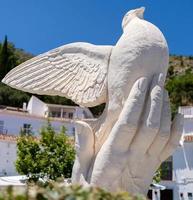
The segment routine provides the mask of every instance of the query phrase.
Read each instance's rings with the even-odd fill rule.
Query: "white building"
[[[184,121],[183,134],[182,138],[180,142],[183,145],[179,145],[179,146],[172,156],[163,164],[164,168],[163,173],[163,179],[160,184],[167,187],[166,188],[166,189],[161,191],[161,193],[160,198],[157,198],[157,200],[161,199],[162,200],[193,200],[193,107],[180,107],[178,112],[184,114]],[[155,196],[159,196],[159,191],[155,191],[157,195],[154,195],[154,199],[156,199]]]
[[[0,134],[0,177],[3,176],[9,175],[9,176],[18,174],[16,172],[14,163],[16,159],[16,136],[13,136]]]
[[[65,126],[68,134],[72,136],[74,133],[74,118],[91,118],[93,117],[91,113],[88,109],[79,107],[48,104],[45,103],[33,96],[26,107],[25,103],[22,109],[7,107],[0,107],[0,176],[8,176],[16,175],[14,164],[16,157],[16,138],[22,128],[26,132],[30,131],[36,135],[38,134],[38,130],[44,125],[49,117],[53,127],[57,130],[59,130],[61,126]],[[153,192],[154,199],[161,200],[193,200],[193,107],[180,107],[178,111],[184,115],[184,120],[183,135],[181,141],[183,145],[179,146],[173,155],[163,164],[164,166],[163,180],[159,183],[167,188],[164,190],[154,190],[155,194]]]
[[[43,102],[34,96],[32,96],[26,107],[25,102],[23,108],[17,108],[0,106],[0,176],[11,175],[17,175],[14,165],[16,158],[16,136],[18,136],[21,130],[27,133],[29,132],[35,135],[38,135],[40,129],[47,123],[48,119],[56,131],[59,131],[62,126],[66,127],[66,131],[69,136],[73,136],[75,131],[74,124],[74,120],[77,119],[89,118],[93,118],[93,116],[89,109],[76,106],[68,106],[51,104],[47,104]]]

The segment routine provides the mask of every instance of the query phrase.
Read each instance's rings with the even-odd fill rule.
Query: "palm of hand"
[[[136,81],[123,108],[118,120],[114,125],[108,137],[102,146],[99,152],[94,156],[93,144],[95,143],[92,131],[88,126],[84,125],[85,128],[78,130],[79,134],[79,140],[81,137],[84,144],[82,146],[80,140],[77,144],[78,148],[77,150],[78,154],[73,172],[74,175],[72,180],[75,182],[103,187],[111,191],[114,191],[119,189],[129,191],[132,193],[138,193],[145,194],[147,191],[156,170],[163,161],[172,154],[172,153],[177,146],[181,136],[182,120],[182,116],[178,116],[171,127],[171,120],[169,102],[167,93],[163,88],[162,74],[154,77],[151,83],[144,77],[143,77]],[[84,136],[79,133],[84,131]],[[94,166],[90,167],[94,162]]]

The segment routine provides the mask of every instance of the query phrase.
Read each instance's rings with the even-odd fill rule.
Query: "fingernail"
[[[147,82],[148,84],[147,79],[148,78],[141,78],[138,83],[138,89],[143,92],[145,91],[147,87]]]
[[[165,79],[163,73],[158,74],[154,75],[152,83],[153,83],[153,85],[157,84],[161,87],[165,86],[164,85]]]

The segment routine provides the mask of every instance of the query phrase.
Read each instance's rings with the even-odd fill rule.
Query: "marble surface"
[[[102,115],[96,120],[76,121],[76,160],[73,168],[72,183],[78,183],[89,186],[99,186],[111,191],[116,191],[121,190],[128,191],[134,194],[137,193],[146,194],[155,172],[161,163],[170,156],[178,145],[181,136],[183,120],[183,116],[177,115],[173,123],[171,123],[171,114],[168,95],[164,88],[164,84],[168,67],[169,54],[167,43],[161,31],[154,25],[143,19],[144,7],[127,12],[122,21],[123,33],[114,46],[99,46],[86,43],[74,43],[65,45],[40,55],[20,65],[9,72],[3,80],[3,82],[17,89],[38,94],[57,95],[66,97],[71,99],[76,103],[83,106],[90,107],[106,102],[106,106]]]

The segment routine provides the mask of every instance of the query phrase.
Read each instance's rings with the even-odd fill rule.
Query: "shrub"
[[[0,196],[0,200],[145,200],[145,198],[138,196],[132,196],[127,193],[128,192],[111,193],[99,188],[94,188],[90,187],[84,188],[83,187],[78,185],[64,186],[63,184],[54,182],[50,184],[46,187],[41,187],[36,185],[32,186],[32,185],[28,187],[27,191],[16,194],[14,192],[14,188],[10,187],[3,191]]]
[[[56,133],[49,122],[48,125],[41,130],[40,134],[41,138],[36,138],[30,133],[21,133],[20,137],[18,138],[17,145],[18,148],[17,153],[16,168],[19,174],[27,175],[29,179],[36,181],[40,178],[45,178],[49,179],[54,180],[61,177],[67,178],[71,177],[71,173],[75,155],[75,151],[73,147],[72,143],[69,138],[65,133],[65,129],[63,127],[59,133]]]

